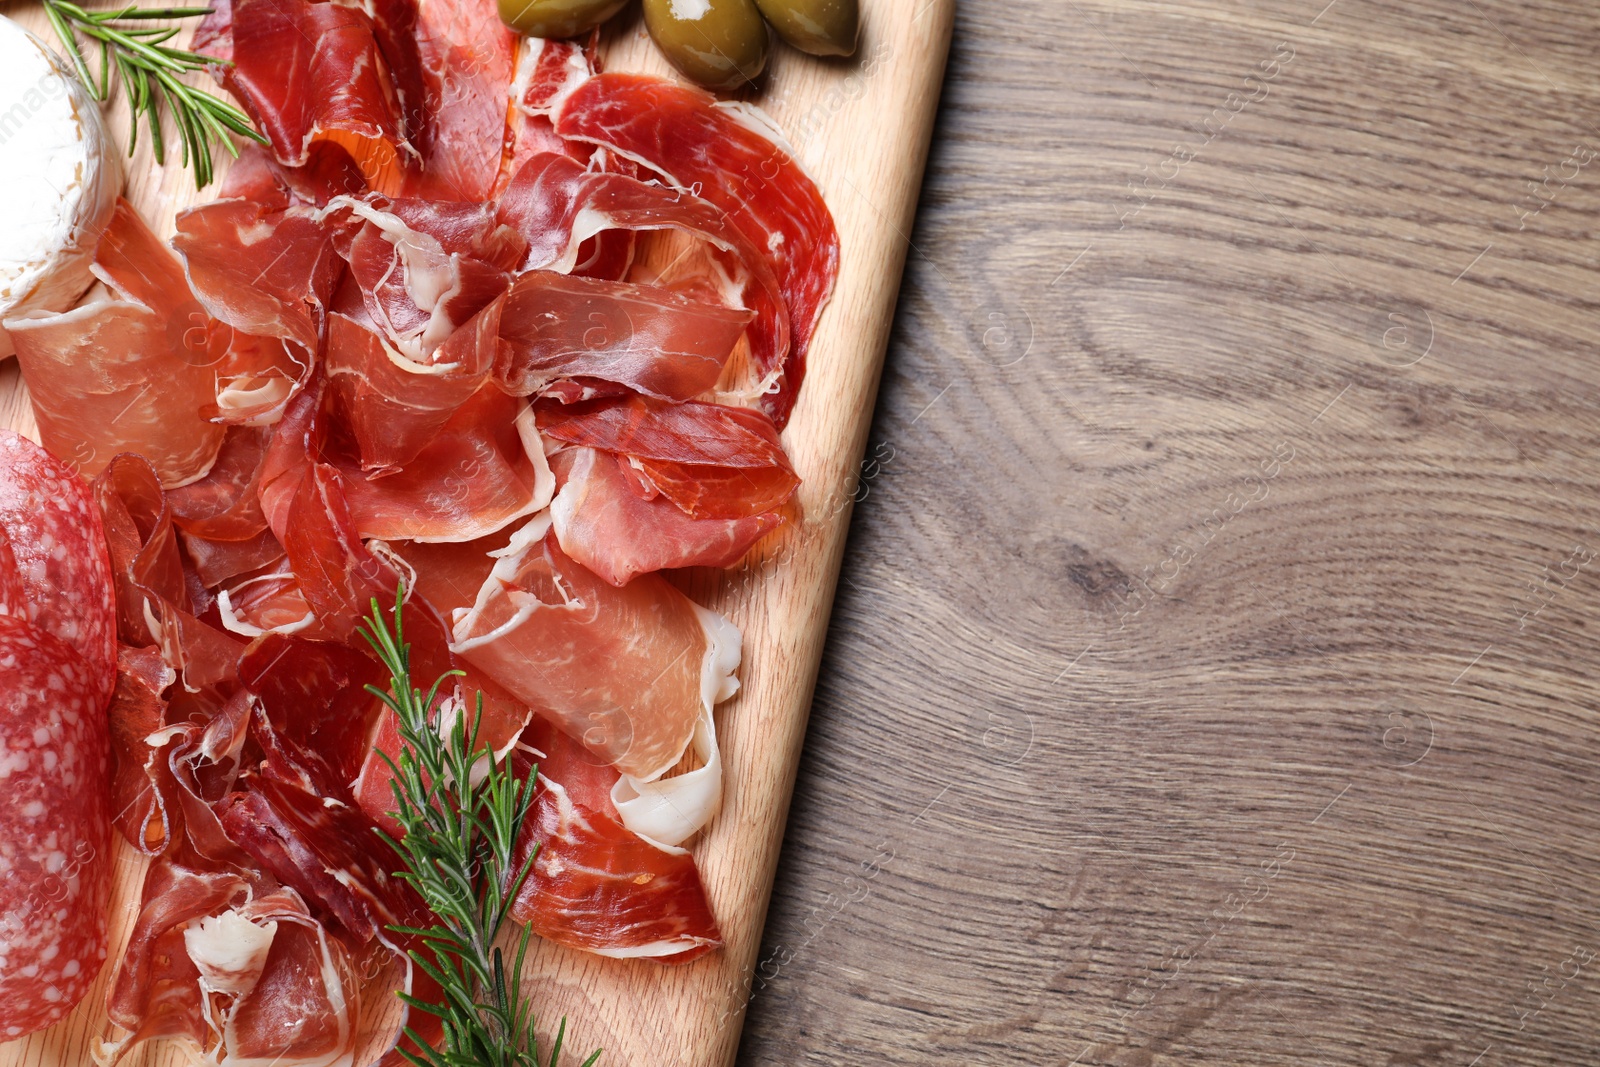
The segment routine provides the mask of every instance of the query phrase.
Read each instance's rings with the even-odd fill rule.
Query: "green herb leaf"
[[[542,1065],[532,1008],[520,991],[520,976],[531,933],[523,928],[510,964],[497,943],[510,918],[512,903],[533,869],[533,855],[514,869],[516,843],[535,796],[536,769],[524,779],[478,740],[483,705],[480,694],[469,723],[463,711],[444,730],[432,711],[442,687],[460,672],[450,672],[435,681],[426,695],[413,684],[402,619],[403,586],[397,593],[390,626],[374,598],[363,634],[391,676],[389,691],[367,686],[397,715],[402,746],[397,758],[380,752],[394,773],[395,813],[403,832],[400,841],[383,834],[407,865],[395,875],[413,884],[440,922],[428,930],[393,927],[393,931],[421,939],[427,947],[410,951],[413,961],[442,988],[445,1003],[432,1005],[402,993],[405,1003],[442,1019],[444,1036],[441,1047],[421,1054],[401,1050],[415,1067],[558,1067],[567,1020],[560,1022],[548,1060]],[[596,1049],[581,1066],[594,1067],[602,1052]],[[413,1043],[425,1047],[408,1028]]]
[[[213,9],[202,7],[141,8],[133,6],[91,13],[70,0],[43,0],[46,13],[86,89],[101,103],[109,99],[115,81],[122,81],[133,116],[129,137],[129,156],[136,147],[141,116],[149,128],[154,157],[159,165],[165,163],[165,147],[162,131],[162,111],[170,112],[181,143],[183,165],[193,167],[197,189],[209,184],[214,174],[212,143],[219,142],[234,158],[239,154],[229,135],[234,134],[265,144],[269,143],[242,110],[219,98],[182,82],[178,76],[216,65],[228,65],[225,60],[165,45],[179,32],[175,27],[124,26],[119,23],[155,19],[179,19],[207,15]],[[79,42],[79,34],[99,44],[100,78],[94,78]]]

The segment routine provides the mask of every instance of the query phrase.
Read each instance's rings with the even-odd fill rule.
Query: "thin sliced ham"
[[[637,576],[665,569],[688,567],[729,567],[741,560],[756,542],[783,523],[785,517],[777,511],[730,519],[695,519],[661,493],[647,498],[640,489],[638,476],[625,468],[626,458],[589,448],[575,447],[558,452],[551,461],[561,487],[551,505],[553,528],[564,553],[617,587],[625,585]]]
[[[199,479],[209,470],[223,438],[223,427],[209,421],[216,402],[216,365],[228,339],[211,328],[210,319],[188,291],[180,264],[125,201],[120,201],[98,245],[93,272],[122,298],[91,303],[65,313],[35,312],[7,320],[46,447],[92,478],[122,451],[138,451],[152,462],[164,486],[175,487]]]
[[[537,719],[523,737],[538,752],[539,788],[518,848],[521,859],[537,844],[533,874],[513,904],[512,916],[543,937],[571,947],[615,958],[649,958],[665,963],[686,963],[720,946],[722,940],[692,856],[683,849],[652,843],[622,824],[609,797],[618,773],[596,763],[581,746]]]
[[[683,402],[714,388],[754,313],[699,301],[662,287],[565,275],[554,271],[535,269],[514,281],[499,313],[499,358],[495,377],[506,391],[522,396],[544,393],[555,381],[590,378],[618,384],[651,396]]]
[[[749,105],[719,103],[707,92],[643,75],[607,73],[581,83],[560,102],[555,127],[561,136],[604,145],[661,175],[679,189],[693,189],[727,213],[727,218],[750,244],[762,250],[775,266],[793,334],[783,346],[773,339],[756,347],[765,372],[780,372],[776,390],[762,397],[763,407],[781,427],[786,423],[804,374],[806,355],[820,315],[832,292],[839,268],[840,245],[837,229],[820,191],[796,161],[768,117]]]
[[[454,619],[452,649],[539,714],[545,714],[603,761],[644,782],[658,778],[672,767],[687,749],[703,707],[715,701],[738,662],[737,630],[708,627],[698,607],[657,575],[644,575],[617,590],[562,553],[545,516],[524,525],[492,558],[473,554],[471,545],[436,549],[416,543],[401,550],[417,574],[417,591],[442,617]]]
[[[703,403],[664,404],[638,395],[569,405],[544,404],[539,407],[539,431],[549,439],[598,449],[628,457],[644,496],[663,495],[693,519],[746,519],[775,511],[789,500],[800,483],[769,418],[756,410]]]
[[[223,72],[223,81],[268,138],[278,163],[294,167],[308,162],[311,146],[320,141],[336,143],[347,151],[374,189],[396,192],[401,179],[402,156],[415,154],[406,122],[406,107],[389,73],[372,15],[358,7],[301,0],[236,0],[231,6],[228,45],[217,32],[214,47],[233,62]]]

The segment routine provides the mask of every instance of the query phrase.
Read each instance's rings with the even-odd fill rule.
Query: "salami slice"
[[[18,617],[0,617],[0,1040],[12,1039],[48,1026],[63,1018],[89,990],[106,955],[111,862],[108,737],[104,708],[96,702],[96,682],[90,665],[68,645]]]
[[[26,619],[76,649],[88,663],[94,683],[90,692],[102,712],[111,698],[116,679],[116,623],[111,566],[99,509],[85,481],[39,446],[10,430],[0,430],[0,526],[7,536],[27,604]],[[5,598],[4,583],[0,578],[0,600]]]

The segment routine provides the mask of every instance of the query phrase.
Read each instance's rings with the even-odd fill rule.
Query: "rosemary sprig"
[[[401,993],[407,1004],[443,1020],[443,1047],[430,1050],[409,1026],[406,1034],[425,1054],[401,1051],[415,1067],[541,1067],[532,1007],[520,992],[520,976],[531,933],[524,927],[509,966],[496,942],[508,920],[512,902],[532,871],[535,850],[514,870],[514,846],[533,801],[536,770],[525,779],[478,742],[483,703],[479,695],[470,727],[461,713],[442,734],[430,711],[442,686],[459,671],[436,679],[426,696],[412,684],[401,611],[402,587],[388,626],[374,598],[363,635],[391,675],[390,692],[367,686],[397,714],[403,746],[396,759],[383,754],[393,771],[397,819],[404,832],[400,842],[384,835],[408,866],[396,875],[412,883],[440,921],[430,929],[395,927],[395,932],[418,938],[425,947],[411,950],[411,959],[441,986],[445,1003],[435,1005]],[[562,1019],[547,1065],[557,1065],[566,1030]],[[597,1049],[582,1065],[592,1067],[601,1055]]]
[[[173,26],[139,26],[140,21],[206,16],[212,9],[203,7],[140,8],[134,6],[91,12],[68,0],[43,0],[46,14],[69,55],[83,84],[98,102],[109,100],[115,79],[123,83],[133,115],[128,150],[131,156],[137,146],[140,116],[147,121],[155,161],[164,165],[166,146],[162,129],[162,110],[170,112],[181,142],[183,166],[193,166],[197,189],[213,180],[212,141],[218,141],[235,158],[238,154],[230,133],[265,144],[268,140],[252,126],[249,116],[232,104],[184,83],[178,76],[209,67],[230,65],[224,60],[166,45],[180,30]],[[98,80],[91,72],[77,34],[98,43],[100,73]]]

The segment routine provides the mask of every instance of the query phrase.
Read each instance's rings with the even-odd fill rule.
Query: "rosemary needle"
[[[400,841],[383,834],[407,865],[397,876],[413,884],[439,922],[430,929],[393,928],[421,942],[409,955],[443,989],[443,1004],[432,1004],[401,993],[407,1004],[443,1020],[442,1047],[430,1050],[409,1026],[406,1033],[422,1052],[401,1051],[415,1067],[541,1067],[531,1004],[521,995],[520,976],[531,933],[524,927],[510,962],[495,943],[509,919],[512,903],[533,870],[533,853],[518,867],[514,848],[534,797],[535,771],[524,779],[478,740],[483,701],[480,694],[469,728],[466,714],[458,714],[441,735],[440,724],[430,713],[442,686],[460,671],[436,679],[426,696],[412,682],[401,613],[404,588],[398,591],[390,628],[374,598],[363,634],[391,676],[389,692],[368,686],[397,716],[402,745],[397,757],[382,753],[392,770],[397,820],[403,832]],[[557,1066],[566,1030],[563,1018],[554,1039],[547,1067]],[[597,1049],[582,1065],[592,1067],[602,1054]]]
[[[212,142],[217,141],[234,157],[238,154],[230,135],[238,135],[266,145],[267,139],[254,128],[248,115],[232,104],[183,82],[178,76],[213,66],[227,66],[227,61],[166,45],[178,32],[176,27],[138,25],[147,20],[184,18],[207,15],[212,9],[203,7],[140,8],[134,6],[91,12],[68,0],[43,0],[46,14],[73,63],[81,82],[98,102],[108,101],[116,79],[124,85],[133,115],[128,148],[130,156],[136,148],[141,117],[147,125],[156,162],[165,165],[166,146],[162,131],[162,111],[170,112],[181,143],[183,165],[193,168],[197,189],[213,180]],[[100,77],[93,76],[79,41],[79,34],[98,44]]]

